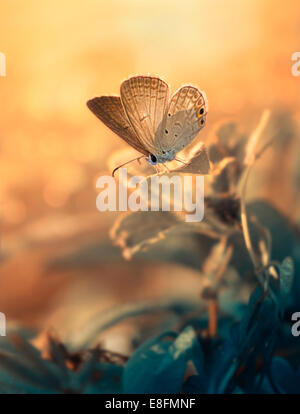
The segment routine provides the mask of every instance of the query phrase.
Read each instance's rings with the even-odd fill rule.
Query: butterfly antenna
[[[114,169],[112,173],[112,177],[114,177],[116,171],[120,168],[134,161],[139,160],[143,158],[147,158],[143,155],[141,156],[140,156],[136,158],[126,162],[120,165]]]

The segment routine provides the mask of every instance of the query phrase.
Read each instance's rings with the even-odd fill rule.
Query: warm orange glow
[[[96,95],[118,94],[120,82],[132,74],[156,74],[170,83],[173,90],[185,83],[196,84],[207,93],[209,104],[208,126],[203,130],[203,138],[207,137],[215,122],[222,117],[234,117],[246,128],[254,126],[265,108],[284,107],[296,113],[300,97],[300,81],[291,75],[291,54],[299,49],[299,27],[300,5],[298,0],[285,1],[284,7],[277,5],[271,0],[164,0],[101,0],[70,1],[2,0],[0,20],[0,51],[6,54],[7,77],[0,77],[1,110],[0,115],[0,157],[2,238],[7,238],[7,253],[22,250],[32,243],[35,224],[42,220],[45,235],[51,234],[52,222],[49,218],[56,214],[71,214],[84,222],[87,216],[95,214],[98,226],[107,226],[106,219],[95,211],[95,177],[107,168],[107,162],[116,148],[125,148],[125,144],[100,123],[86,108],[86,101]],[[38,267],[33,272],[40,276],[42,270]],[[94,230],[92,224],[86,232]],[[25,257],[23,267],[28,266]],[[26,277],[24,271],[20,278]]]

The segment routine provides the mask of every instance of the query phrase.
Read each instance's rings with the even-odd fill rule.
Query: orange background
[[[285,111],[297,119],[300,91],[300,80],[291,75],[291,55],[300,48],[300,4],[298,0],[287,0],[283,3],[276,0],[150,0],[50,0],[2,0],[0,14],[0,51],[6,54],[8,76],[0,78],[0,115],[1,237],[2,256],[0,288],[1,310],[7,313],[8,318],[30,324],[47,324],[49,315],[71,290],[79,285],[83,296],[89,296],[94,287],[107,306],[115,301],[108,299],[131,284],[133,263],[119,266],[130,275],[111,288],[106,279],[97,276],[120,271],[116,264],[79,269],[75,267],[67,272],[52,270],[49,264],[58,256],[98,238],[105,238],[116,214],[102,215],[96,211],[96,178],[107,169],[107,158],[118,148],[126,146],[86,109],[86,100],[97,95],[118,94],[120,82],[134,74],[155,74],[169,82],[173,90],[185,83],[196,84],[207,93],[209,104],[208,123],[202,134],[204,141],[212,130],[215,122],[226,117],[233,117],[247,133],[255,127],[264,108]],[[295,210],[291,193],[282,196],[289,178],[289,160],[282,161],[271,151],[257,171],[265,172],[265,179],[254,181],[252,195],[266,195],[290,216]],[[284,176],[280,189],[271,183]],[[142,286],[134,298],[143,296],[147,289]],[[295,155],[295,146],[287,149],[289,156]]]

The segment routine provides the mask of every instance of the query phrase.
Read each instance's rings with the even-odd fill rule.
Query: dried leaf
[[[110,236],[114,240],[115,244],[120,246],[123,249],[125,258],[130,258],[134,250],[140,249],[145,244],[153,243],[163,236],[163,232],[178,224],[179,222],[178,218],[173,214],[168,212],[145,212],[139,211],[134,213],[129,213],[119,216],[110,232]]]

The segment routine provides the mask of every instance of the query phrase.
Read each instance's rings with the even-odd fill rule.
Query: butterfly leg
[[[167,164],[163,164],[164,167],[168,174],[169,173],[171,172],[170,169],[165,165]]]
[[[159,173],[159,169],[157,165],[154,165],[155,171],[156,169],[156,173],[158,176]]]
[[[178,158],[175,158],[176,161],[180,162],[185,165],[188,166],[186,165],[190,165],[189,164]]]

